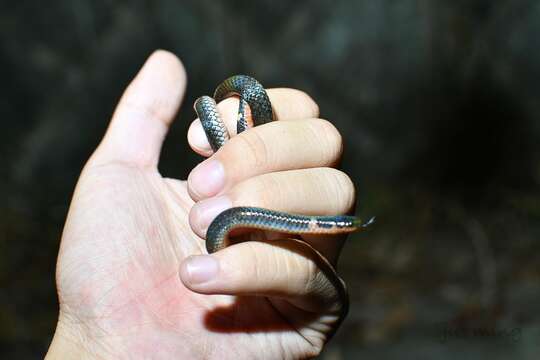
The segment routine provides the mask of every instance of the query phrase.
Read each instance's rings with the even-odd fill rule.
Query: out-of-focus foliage
[[[540,31],[540,3],[533,1],[444,0],[256,1],[221,2],[208,0],[152,1],[57,0],[53,2],[4,0],[0,6],[1,141],[0,153],[0,357],[9,358],[35,357],[44,353],[54,329],[57,308],[54,286],[54,265],[64,217],[80,169],[105,130],[110,114],[124,87],[155,47],[174,51],[185,63],[190,81],[185,104],[165,144],[160,169],[167,176],[184,177],[200,158],[190,153],[184,135],[194,115],[190,106],[197,96],[211,92],[217,83],[236,72],[254,75],[268,87],[286,86],[304,89],[318,101],[323,115],[341,130],[347,147],[344,167],[359,187],[359,213],[378,216],[378,224],[369,235],[353,235],[339,269],[350,286],[352,307],[349,317],[322,357],[328,359],[365,358],[452,358],[535,359],[540,355],[540,89],[540,49],[537,45]]]

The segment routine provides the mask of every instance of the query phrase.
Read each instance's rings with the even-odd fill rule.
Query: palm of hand
[[[263,355],[275,358],[308,356],[320,348],[326,335],[320,330],[321,344],[313,345],[302,333],[308,328],[325,327],[322,319],[316,318],[282,300],[257,297],[208,296],[195,293],[186,288],[178,276],[179,264],[189,255],[204,253],[204,242],[192,232],[187,219],[193,203],[187,192],[186,183],[178,180],[163,178],[155,169],[130,166],[118,163],[86,167],[79,181],[64,232],[57,273],[62,319],[78,326],[93,352],[119,355],[127,348],[133,354],[135,348],[142,358],[146,355],[169,357],[224,357],[222,350],[226,348],[230,357],[259,358]]]

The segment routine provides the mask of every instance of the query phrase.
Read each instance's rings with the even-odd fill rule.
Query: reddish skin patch
[[[185,287],[179,278],[176,264],[157,266],[152,269],[144,269],[148,264],[148,258],[142,258],[137,261],[131,261],[120,270],[112,272],[108,275],[110,281],[104,282],[99,278],[89,279],[86,284],[78,289],[81,300],[79,307],[84,316],[80,317],[81,322],[94,329],[99,329],[99,333],[92,335],[102,339],[108,339],[116,350],[130,349],[142,357],[151,357],[160,352],[183,354],[187,357],[193,357],[188,347],[179,347],[177,340],[179,335],[200,333],[205,331],[204,319],[202,315],[205,301],[197,301],[204,296],[195,294]],[[109,290],[103,287],[110,286]]]
[[[253,127],[254,125],[252,114],[251,110],[249,105],[244,108],[244,113],[247,124],[249,128]]]
[[[162,179],[157,171],[113,163],[85,169],[79,181],[64,229],[57,270],[62,329],[68,329],[80,346],[102,358],[217,358],[283,358],[285,354],[298,358],[314,356],[320,349],[334,326],[339,324],[339,314],[333,310],[322,313],[305,311],[287,302],[263,297],[238,297],[222,295],[202,295],[187,289],[178,276],[179,265],[189,256],[204,253],[204,242],[189,229],[188,214],[194,202],[188,195],[186,183]]]
[[[321,234],[341,234],[350,233],[356,231],[357,229],[356,227],[346,228],[340,228],[334,225],[330,228],[322,228],[318,227],[319,230],[314,231],[314,233]]]

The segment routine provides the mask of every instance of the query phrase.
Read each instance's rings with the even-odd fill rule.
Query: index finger
[[[276,88],[272,89],[266,89],[272,105],[275,120],[294,120],[308,118],[319,118],[319,108],[316,102],[307,94],[300,90],[288,88]],[[205,133],[199,119],[195,119],[188,130],[188,141],[193,150],[203,156],[210,156],[213,152],[209,144]],[[224,100],[218,104],[218,108],[223,121],[229,132],[232,136],[236,135],[236,126],[239,101],[238,97],[231,97]]]

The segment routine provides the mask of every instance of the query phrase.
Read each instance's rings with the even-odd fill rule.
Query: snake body
[[[236,75],[227,79],[217,87],[214,94],[214,98],[207,96],[203,96],[197,99],[194,106],[196,112],[200,119],[212,149],[216,152],[229,138],[229,134],[224,124],[221,120],[215,102],[219,102],[230,96],[237,95],[240,97],[237,125],[237,135],[248,128],[248,123],[246,115],[247,105],[249,105],[253,127],[273,120],[273,113],[270,101],[266,92],[260,83],[253,78],[245,75]]]
[[[365,223],[359,218],[352,216],[312,216],[292,214],[254,207],[234,207],[220,213],[209,226],[206,236],[206,246],[209,254],[218,251],[228,246],[228,237],[231,230],[238,228],[249,228],[295,234],[328,234],[349,233],[366,227],[372,223],[373,219]],[[195,101],[194,108],[201,122],[212,149],[216,152],[231,137],[219,115],[216,103],[230,96],[236,95],[240,97],[237,125],[237,134],[249,128],[248,118],[246,114],[248,104],[253,127],[273,120],[273,110],[268,96],[262,85],[254,78],[244,75],[236,75],[227,79],[216,88],[214,98],[207,96],[202,96]]]

